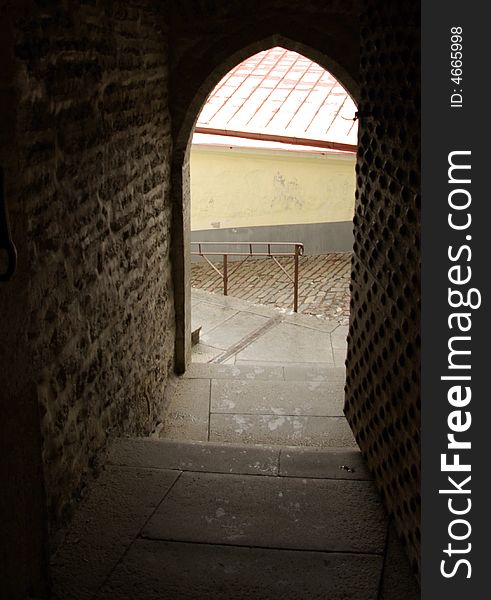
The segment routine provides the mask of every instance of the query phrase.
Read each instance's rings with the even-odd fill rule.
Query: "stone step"
[[[309,446],[352,447],[356,445],[343,413],[345,373],[343,368],[314,365],[285,365],[273,367],[260,364],[256,365],[192,364],[185,375],[177,379],[166,406],[166,416],[159,431],[160,436],[170,439],[238,443]]]
[[[316,364],[294,363],[271,366],[267,364],[258,362],[254,364],[244,364],[236,365],[205,363],[191,363],[183,376],[184,379],[233,379],[275,381],[313,381],[336,382],[344,384],[345,376],[345,368]]]
[[[116,439],[109,451],[107,464],[80,504],[64,542],[53,558],[52,570],[57,600],[95,598],[99,600],[155,600],[162,598],[213,600],[232,600],[314,599],[375,600],[379,597],[388,527],[388,519],[358,450],[350,449],[308,450],[295,448],[184,442],[143,439]],[[415,600],[414,582],[410,579],[400,596],[388,595],[383,597]],[[399,581],[408,568],[403,557],[394,565]]]
[[[249,475],[262,475],[280,477],[345,479],[367,481],[371,478],[360,452],[357,448],[330,448],[329,449],[259,445],[246,445],[208,442],[178,441],[165,439],[135,438],[119,438],[113,442],[108,455],[108,464],[126,467]]]

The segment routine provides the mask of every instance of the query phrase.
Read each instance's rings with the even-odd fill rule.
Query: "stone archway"
[[[181,114],[174,126],[174,144],[172,173],[173,217],[174,221],[173,258],[174,296],[176,315],[176,331],[175,366],[178,373],[183,373],[189,360],[190,344],[190,260],[189,253],[190,209],[189,156],[190,142],[196,121],[206,99],[220,79],[235,66],[250,56],[265,49],[278,46],[294,51],[316,62],[322,67],[332,73],[344,86],[356,103],[359,89],[355,79],[335,60],[308,45],[291,39],[279,34],[273,34],[232,52],[224,61],[205,74],[201,73],[202,80],[197,79],[195,96],[191,100],[187,111]]]

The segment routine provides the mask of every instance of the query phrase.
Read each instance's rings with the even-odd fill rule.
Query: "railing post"
[[[227,296],[228,294],[228,255],[224,253],[223,258],[223,277],[224,295]]]
[[[294,312],[297,313],[298,311],[298,288],[299,266],[299,247],[295,244],[294,267]]]

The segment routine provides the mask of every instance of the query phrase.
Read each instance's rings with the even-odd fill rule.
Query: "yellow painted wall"
[[[355,186],[355,156],[247,149],[235,147],[231,149],[193,145],[191,151],[191,230],[202,230],[218,228],[247,227],[304,223],[318,223],[351,221],[353,217]]]

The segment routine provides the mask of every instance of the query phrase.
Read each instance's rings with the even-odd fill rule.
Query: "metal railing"
[[[294,242],[191,242],[191,247],[197,247],[197,250],[191,250],[191,255],[203,257],[209,265],[219,274],[223,281],[224,296],[228,296],[228,282],[231,275],[251,257],[270,257],[287,276],[293,284],[293,296],[294,312],[298,312],[298,291],[299,269],[299,258],[303,253],[304,247],[302,243]],[[291,257],[294,259],[294,272],[292,277],[277,259]],[[221,247],[224,246],[242,246],[248,248],[248,251],[225,251],[213,249],[207,250],[210,247]],[[228,256],[246,257],[231,271],[229,271]],[[211,256],[223,256],[223,272],[221,272],[209,258]],[[293,251],[289,252],[281,251],[275,251],[275,248],[288,246],[293,247]],[[263,250],[256,251],[254,247],[261,246]]]

